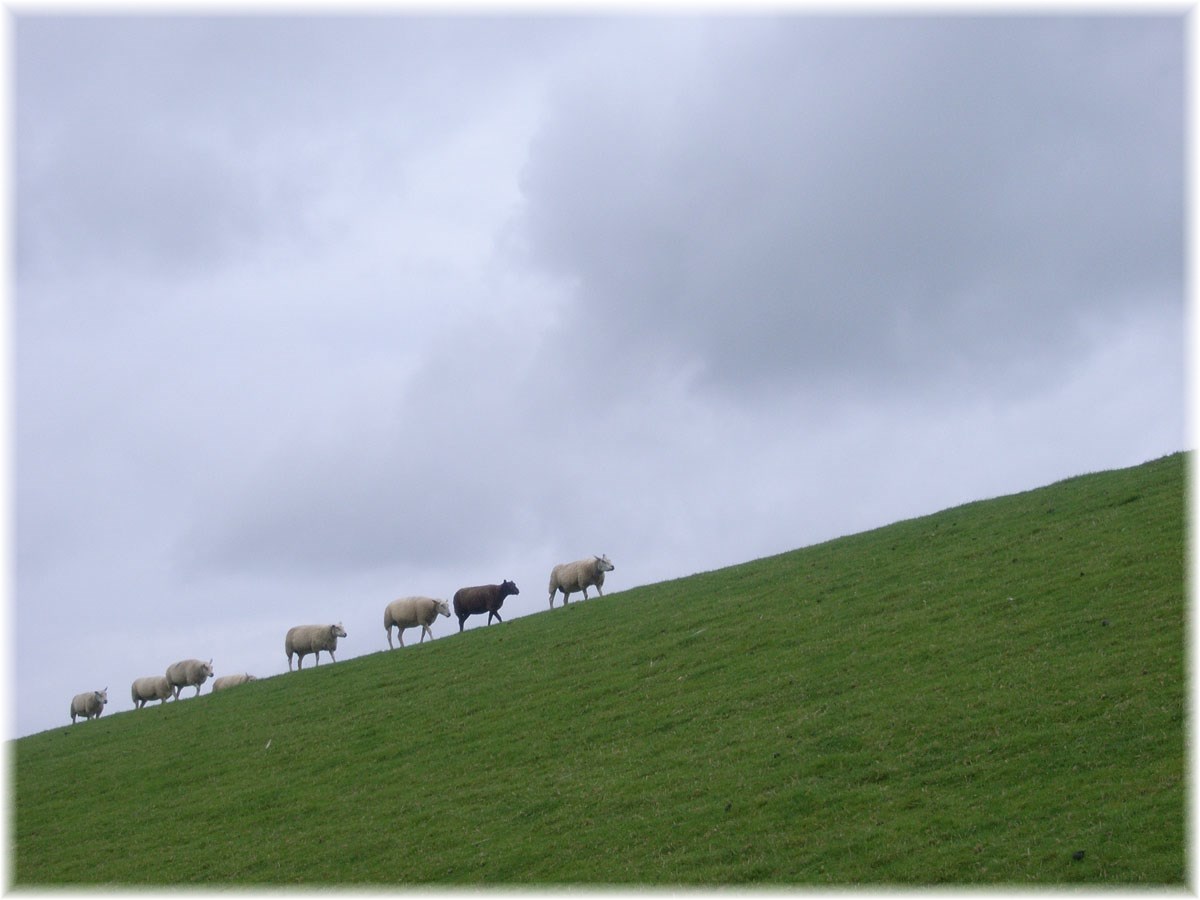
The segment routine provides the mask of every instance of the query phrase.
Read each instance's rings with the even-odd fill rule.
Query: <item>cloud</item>
[[[17,132],[21,201],[18,205],[18,273],[146,269],[172,277],[261,258],[265,245],[303,253],[322,252],[358,222],[364,201],[403,203],[427,193],[421,160],[486,119],[496,103],[509,103],[530,65],[570,34],[570,22],[432,18],[397,15],[364,22],[356,17],[81,17],[68,26],[52,17],[22,16],[17,21]],[[480,151],[500,149],[492,139]]]
[[[1081,304],[1100,312],[1120,306],[1150,278],[1156,303],[1178,303],[1183,189],[1181,55],[1163,56],[1161,45],[1179,42],[1179,29],[1169,20],[1140,20],[1121,28],[1106,20],[848,19],[799,17],[685,29],[687,52],[675,52],[674,41],[635,43],[616,80],[600,65],[557,90],[523,176],[532,253],[539,262],[578,283],[576,316],[623,348],[696,365],[705,384],[743,394],[777,382],[920,388],[951,375],[991,379],[1030,355],[1050,363],[1076,335],[1070,322]],[[663,34],[679,38],[670,24],[657,23]]]

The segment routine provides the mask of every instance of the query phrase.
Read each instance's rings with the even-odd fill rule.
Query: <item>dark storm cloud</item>
[[[718,20],[695,36],[691,54],[660,54],[653,40],[558,91],[523,175],[533,257],[578,282],[578,317],[607,332],[613,342],[700,365],[706,382],[750,389],[778,379],[817,385],[864,382],[875,389],[975,371],[993,378],[1013,358],[1047,358],[1081,338],[1071,321],[1083,309],[1101,316],[1137,295],[1148,303],[1178,306],[1182,288],[1183,142],[1183,36],[1180,18],[886,19],[798,17],[775,20]]]

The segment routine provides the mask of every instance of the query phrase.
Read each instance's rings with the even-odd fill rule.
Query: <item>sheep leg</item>
[[[420,641],[419,643],[423,643],[423,641],[427,633],[428,633],[432,640],[432,635],[429,626],[423,624],[422,631]]]
[[[202,685],[198,684],[194,687],[196,687],[196,692],[195,696],[199,697],[201,690],[201,686]]]
[[[336,663],[336,658],[333,651],[331,650],[328,651],[332,661]]]

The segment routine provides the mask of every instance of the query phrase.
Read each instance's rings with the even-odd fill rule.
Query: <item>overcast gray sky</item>
[[[282,636],[295,623],[344,622],[339,660],[385,650],[384,604],[409,593],[448,598],[461,586],[515,579],[504,617],[547,613],[547,574],[555,563],[607,552],[609,592],[773,554],[954,505],[1185,450],[1185,23],[1182,16],[817,16],[800,13],[750,16],[608,16],[112,17],[20,15],[14,19],[14,420],[16,735],[64,725],[74,693],[109,686],[109,714],[130,709],[129,682],[185,657],[213,658],[216,674],[286,672]],[[455,639],[455,620],[438,619],[435,639]]]

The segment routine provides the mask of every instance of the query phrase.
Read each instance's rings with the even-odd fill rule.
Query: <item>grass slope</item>
[[[1184,884],[1184,707],[1184,454],[1131,469],[1085,476],[1023,494],[973,504],[744,565],[623,592],[421,645],[276,677],[223,693],[43,732],[14,742],[14,884],[455,884],[510,883],[888,885]]]

